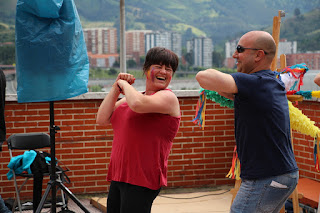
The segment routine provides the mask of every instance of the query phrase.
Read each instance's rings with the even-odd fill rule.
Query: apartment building
[[[208,67],[206,68],[212,67],[212,58],[213,46],[212,41],[210,38],[204,37],[196,37],[198,38],[194,38],[191,40],[187,41],[187,52],[191,52],[193,56],[193,66],[198,67]]]
[[[83,30],[89,59],[90,67],[108,68],[113,66],[114,62],[119,59],[119,55],[117,52],[117,32],[116,28],[84,28]]]
[[[127,59],[131,59],[135,60],[137,64],[139,64],[141,55],[142,56],[145,56],[146,52],[145,51],[145,34],[153,32],[150,30],[128,30],[130,31],[126,31],[126,53]]]
[[[83,29],[85,40],[87,48],[87,51],[92,53],[93,54],[116,54],[117,52],[117,32],[116,28],[86,28],[84,29]]]
[[[179,58],[181,58],[182,52],[182,36],[181,34],[176,32],[160,31],[153,31],[155,32],[147,33],[145,36],[145,52],[154,47],[157,46],[163,47],[171,50],[176,53]]]
[[[297,52],[297,41],[288,41],[285,39],[283,39],[279,41],[278,52],[278,57],[283,54],[287,54],[285,55],[292,54],[296,54]]]
[[[140,57],[145,56],[147,51],[151,48],[157,46],[164,47],[171,50],[177,54],[180,59],[182,52],[182,35],[178,33],[174,32],[160,31],[154,32],[150,30],[130,30],[125,32],[126,42],[126,58],[135,60],[137,64],[140,64]],[[90,67],[108,67],[112,65],[117,60],[117,32],[116,28],[85,28],[83,30],[89,56],[90,62]]]

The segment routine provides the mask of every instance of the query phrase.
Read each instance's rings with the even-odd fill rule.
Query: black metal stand
[[[51,165],[50,180],[47,187],[45,192],[36,211],[36,213],[40,213],[43,207],[49,193],[50,189],[51,189],[52,194],[51,203],[51,213],[56,213],[56,197],[57,187],[58,187],[63,190],[64,193],[68,196],[86,213],[90,213],[72,193],[62,182],[61,180],[57,180],[56,173],[56,168],[55,147],[55,133],[57,133],[57,130],[60,130],[60,128],[54,124],[54,102],[50,100],[50,127],[51,157]]]

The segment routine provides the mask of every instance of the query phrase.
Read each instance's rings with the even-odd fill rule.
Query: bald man
[[[270,70],[272,61],[275,55],[276,49],[275,41],[269,33],[262,31],[252,31],[243,35],[240,39],[237,47],[233,55],[236,60],[237,69],[237,73],[228,74],[212,69],[201,71],[196,75],[196,78],[202,88],[215,91],[228,98],[234,100],[235,132],[235,136],[238,156],[241,164],[241,174],[242,184],[232,205],[230,212],[256,213],[257,212],[279,212],[288,197],[297,185],[299,174],[291,143],[289,111],[284,83],[276,78],[276,74]]]

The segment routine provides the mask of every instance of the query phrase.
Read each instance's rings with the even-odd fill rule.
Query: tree
[[[91,85],[89,89],[90,91],[91,92],[101,92],[102,88],[102,86],[100,85],[92,85],[92,87]]]
[[[294,13],[295,17],[299,17],[299,16],[301,13],[299,8],[295,8]]]
[[[15,63],[15,45],[3,45],[5,46],[0,46],[0,64],[5,64],[10,65]]]
[[[120,66],[120,62],[119,61],[115,61],[113,64],[114,69],[115,68],[119,68]]]
[[[110,68],[108,71],[109,76],[110,75],[114,75],[117,74],[118,70],[117,72],[117,69],[113,68]]]
[[[191,65],[193,64],[193,53],[191,52],[187,53],[186,53],[184,57],[188,64]]]
[[[145,56],[140,56],[140,65],[143,65],[145,61]]]
[[[192,28],[189,27],[182,36],[182,45],[185,46],[188,40],[191,40],[194,36],[193,31],[192,33]]]
[[[213,51],[212,54],[212,63],[213,67],[217,67],[219,68],[223,66],[223,62],[224,58],[222,54],[223,53]]]
[[[137,64],[135,60],[131,59],[129,59],[128,61],[127,59],[127,64],[128,68],[133,68],[137,66]]]

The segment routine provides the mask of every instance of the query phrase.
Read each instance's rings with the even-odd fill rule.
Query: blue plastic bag
[[[16,11],[16,58],[17,90],[18,102],[37,102],[62,100],[76,96],[88,92],[89,62],[83,32],[78,14],[73,0],[18,0]]]

